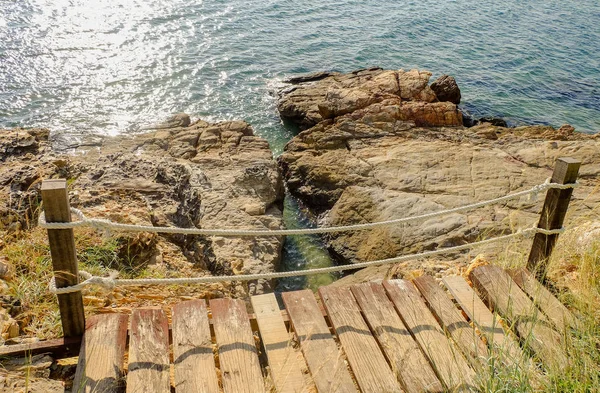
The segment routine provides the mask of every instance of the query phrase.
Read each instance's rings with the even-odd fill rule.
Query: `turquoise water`
[[[600,132],[600,4],[597,0],[561,1],[530,0],[430,1],[286,1],[100,0],[0,0],[0,127],[29,126],[48,126],[58,147],[82,142],[94,135],[134,132],[141,125],[157,122],[172,113],[182,111],[207,120],[243,119],[252,124],[257,133],[268,139],[277,155],[295,131],[282,125],[275,108],[276,90],[287,76],[321,70],[349,71],[374,65],[389,68],[419,68],[455,76],[463,93],[463,109],[477,116],[501,116],[513,124],[545,123],[557,126],[567,122],[584,132]],[[287,239],[283,270],[301,267],[310,262],[318,266],[328,263],[322,244],[313,238]],[[287,199],[285,218],[287,226],[308,224],[294,200]],[[291,280],[282,286],[308,285]]]

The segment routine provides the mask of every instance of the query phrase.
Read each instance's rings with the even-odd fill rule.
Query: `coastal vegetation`
[[[578,329],[568,331],[565,337],[565,348],[570,361],[569,368],[559,370],[547,369],[541,365],[542,359],[534,359],[538,365],[532,369],[525,367],[507,368],[496,359],[489,359],[489,368],[485,374],[488,378],[480,381],[482,392],[490,393],[503,392],[572,392],[583,393],[592,392],[600,386],[600,238],[598,234],[600,229],[588,223],[562,234],[550,261],[548,273],[548,284],[552,291],[574,314],[580,322]],[[11,263],[11,271],[2,300],[10,299],[10,304],[3,304],[13,314],[23,336],[44,339],[61,337],[61,330],[56,297],[48,292],[48,283],[53,274],[45,230],[37,228],[23,233],[3,245],[3,254]],[[110,271],[117,270],[120,277],[166,277],[159,271],[151,269],[148,265],[132,263],[131,256],[121,253],[118,238],[104,238],[101,234],[88,230],[76,230],[76,239],[80,268],[97,275],[107,275]],[[197,288],[185,286],[168,286],[156,291],[151,288],[138,292],[129,292],[120,288],[110,293],[93,287],[85,290],[84,296],[86,315],[102,312],[124,312],[132,307],[158,303],[163,306],[193,297],[210,297],[216,295],[208,287],[200,294]],[[497,257],[486,258],[488,262],[509,268],[523,267],[529,251],[529,242],[508,243]],[[538,378],[541,370],[543,379]]]

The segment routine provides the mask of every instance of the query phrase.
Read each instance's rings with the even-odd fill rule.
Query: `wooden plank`
[[[71,337],[65,337],[57,339],[45,340],[32,343],[8,345],[0,346],[0,356],[5,357],[17,357],[33,355],[43,353],[50,353],[55,359],[75,356],[79,353],[82,336],[73,336]],[[290,320],[286,310],[280,310],[282,319],[287,326]],[[258,328],[255,315],[252,313],[248,313],[251,326]],[[326,315],[325,310],[320,309],[324,318]],[[212,325],[212,319],[209,319],[209,324]]]
[[[540,283],[524,268],[513,270],[509,270],[508,273],[519,286],[534,302],[559,330],[560,332],[564,332],[570,327],[577,328],[577,321],[568,309],[546,288]]]
[[[473,366],[479,370],[487,364],[487,359],[489,355],[487,347],[481,340],[476,332],[476,329],[470,325],[444,291],[431,276],[424,275],[415,279],[414,283],[425,299],[429,307],[438,320],[444,327]]]
[[[532,386],[543,386],[547,378],[539,372],[538,368],[531,360],[528,356],[524,354],[519,345],[512,335],[506,333],[501,324],[498,317],[492,313],[469,285],[463,277],[459,276],[450,276],[442,279],[445,285],[472,322],[474,322],[480,331],[485,337],[493,355],[502,362],[502,365],[509,370],[520,370],[522,371],[514,376],[518,378],[522,375],[528,375]]]
[[[76,285],[79,281],[78,268],[73,229],[48,229],[48,237],[56,287],[61,288]],[[43,180],[41,190],[45,217],[47,222],[71,222],[71,216],[66,181],[62,178],[54,180]],[[81,336],[85,331],[85,321],[83,303],[81,291],[57,295],[64,337]]]
[[[469,285],[463,277],[459,276],[452,276],[442,278],[445,285],[469,318],[470,320],[474,322],[482,333],[486,338],[489,345],[496,349],[496,353],[504,354],[504,360],[510,360],[517,361],[525,357],[517,342],[505,333],[497,317],[492,313]]]
[[[538,228],[549,229],[558,229],[562,228],[563,223],[573,191],[573,188],[563,190],[557,189],[548,189],[538,224]],[[536,233],[532,245],[527,264],[528,270],[534,273],[537,278],[544,280],[548,261],[558,237],[558,234],[547,235],[540,233]],[[559,158],[556,162],[551,182],[562,184],[571,184],[576,182],[581,162],[581,161],[571,158]]]
[[[541,313],[533,303],[504,270],[496,266],[487,265],[478,267],[472,271],[470,277],[476,288],[494,309],[513,324],[522,340],[531,348],[546,365],[556,369],[562,369],[568,364],[568,360],[564,352],[561,348],[561,336],[551,328],[551,324]]]
[[[403,392],[369,328],[361,315],[361,311],[352,294],[349,287],[320,287],[319,292],[332,324],[346,354],[350,365],[360,388],[363,393],[398,392]]]
[[[172,308],[172,323],[174,378],[175,388],[178,393],[218,393],[219,389],[209,323],[208,311],[204,300],[191,300],[179,303]]]
[[[168,323],[167,318],[163,310],[146,308],[148,309],[133,309],[131,317],[131,334],[129,348],[129,359],[126,392],[130,393],[147,392],[170,393],[170,377]]]
[[[80,350],[79,358],[73,385],[73,391],[82,393],[103,392],[118,392],[122,385],[124,357],[127,337],[128,315],[122,314],[102,314],[90,317],[86,323],[86,329]]]
[[[430,361],[438,376],[448,389],[456,391],[467,391],[475,389],[474,381],[475,374],[459,350],[452,345],[427,307],[417,290],[411,282],[404,280],[392,280],[383,282],[384,287],[404,323],[409,329]]]
[[[82,336],[74,336],[72,337],[40,341],[32,343],[28,343],[11,345],[4,345],[0,346],[0,358],[23,357],[44,353],[48,353],[55,359],[59,359],[78,355],[82,340]]]
[[[286,327],[281,314],[277,300],[274,294],[270,293],[251,297],[252,306],[255,313],[262,340],[267,356],[273,381],[278,393],[296,393],[309,391],[309,386],[303,373],[302,370],[307,370],[307,366],[300,351],[294,348],[292,344],[292,338]]]
[[[352,286],[351,290],[380,346],[389,360],[393,370],[405,391],[409,393],[426,392],[431,393],[444,391],[443,387],[425,356],[421,351],[419,346],[415,341],[397,313],[392,303],[389,299],[382,285],[377,283],[369,282]]]
[[[308,290],[283,293],[282,297],[308,366],[319,393],[336,393],[357,392],[357,391],[345,363],[343,354],[338,348],[330,332],[312,292]]]
[[[236,299],[222,298],[224,299],[212,299],[209,304],[211,309],[214,329],[217,342],[223,387],[224,393],[256,393],[265,391],[264,381],[259,362],[258,355],[245,304],[242,300]]]

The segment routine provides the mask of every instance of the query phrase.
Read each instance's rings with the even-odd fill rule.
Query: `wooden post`
[[[48,236],[54,273],[57,288],[67,287],[78,283],[78,270],[73,229],[48,229]],[[66,182],[63,178],[58,180],[43,180],[41,191],[46,222],[71,222],[71,215]],[[80,336],[84,333],[85,327],[84,311],[81,291],[58,295],[58,301],[64,337]]]
[[[539,228],[546,229],[558,229],[562,228],[564,219],[567,211],[573,190],[572,188],[562,190],[560,189],[548,189],[538,225]],[[535,274],[538,279],[544,279],[549,258],[557,240],[559,234],[544,235],[546,234],[536,233],[533,242],[527,264],[527,269],[531,272]],[[571,158],[559,158],[556,162],[553,174],[551,179],[551,183],[568,184],[576,183],[581,161]]]

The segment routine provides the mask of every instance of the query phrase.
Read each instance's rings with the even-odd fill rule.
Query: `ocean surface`
[[[0,127],[43,126],[51,129],[56,147],[68,147],[100,135],[134,132],[142,125],[158,122],[172,113],[182,111],[207,120],[243,119],[252,124],[256,132],[269,140],[276,155],[295,132],[283,126],[276,111],[276,92],[285,78],[297,74],[325,70],[349,71],[374,65],[395,69],[428,69],[436,76],[446,73],[455,76],[463,94],[462,109],[476,116],[502,116],[512,125],[541,123],[557,126],[568,122],[581,132],[600,132],[600,2],[596,0],[561,1],[535,0],[376,1],[372,0],[303,1],[261,0],[247,1],[151,0],[0,0]],[[292,269],[307,258],[305,249],[295,251],[288,243],[286,257]],[[305,221],[294,201],[288,200],[288,225],[300,225]]]

